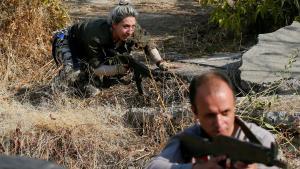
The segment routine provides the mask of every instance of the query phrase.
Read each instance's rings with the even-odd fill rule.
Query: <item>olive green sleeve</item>
[[[88,43],[87,48],[87,54],[89,59],[88,61],[91,66],[92,64],[92,68],[93,66],[94,68],[98,66],[101,62],[99,59],[99,57],[101,53],[102,48],[99,47],[101,46],[100,39],[95,37],[96,38],[94,38]]]

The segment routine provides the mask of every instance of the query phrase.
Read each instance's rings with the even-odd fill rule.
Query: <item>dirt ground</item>
[[[191,22],[192,18],[200,15],[207,17],[207,10],[197,10],[201,8],[197,2],[193,0],[154,0],[132,0],[132,3],[139,13],[138,21],[140,25],[153,35],[153,36],[161,39],[165,39],[169,36],[176,36],[177,31],[183,29],[185,25]],[[85,1],[79,0],[67,1],[67,4],[70,8],[70,15],[74,22],[84,19],[95,18],[95,17],[106,18],[109,12],[117,3],[117,1],[101,0],[87,0]]]
[[[199,57],[211,50],[209,44],[214,44],[219,39],[210,39],[210,42],[204,42],[202,39],[210,28],[206,27],[208,19],[209,8],[201,7],[197,1],[193,0],[132,0],[131,2],[138,11],[139,12],[138,23],[151,34],[153,39],[157,41],[160,51],[164,57],[168,58],[169,53],[175,53],[183,54],[187,57]],[[112,1],[106,0],[73,0],[65,2],[70,8],[70,16],[72,19],[73,23],[83,20],[97,17],[106,18],[110,10],[117,4],[117,0]],[[226,50],[230,50],[233,48],[226,45]],[[224,45],[220,44],[219,46],[221,51]],[[205,25],[200,30],[198,29],[200,25]]]

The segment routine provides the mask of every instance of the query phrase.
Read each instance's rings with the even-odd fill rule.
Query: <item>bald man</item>
[[[185,159],[183,157],[183,151],[180,147],[180,142],[177,136],[182,134],[187,135],[195,135],[204,138],[210,138],[219,135],[229,136],[248,142],[251,140],[243,130],[241,126],[247,126],[262,144],[267,147],[271,147],[271,142],[275,142],[273,135],[269,132],[258,126],[252,123],[247,123],[235,116],[235,97],[231,83],[226,76],[218,72],[208,72],[200,76],[195,77],[192,81],[189,88],[190,96],[191,108],[194,114],[194,118],[197,123],[181,132],[171,139],[161,153],[150,162],[146,168],[151,169],[220,169],[224,168],[218,164],[227,158],[224,156],[212,157],[208,156],[199,158]],[[278,168],[276,167],[268,167],[262,164],[253,164],[247,165],[241,162],[237,162],[230,165],[236,168],[250,168],[254,169],[256,168],[260,169],[267,168]]]

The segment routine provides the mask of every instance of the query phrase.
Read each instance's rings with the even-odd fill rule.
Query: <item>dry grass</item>
[[[1,13],[0,18],[1,23],[0,26],[1,29],[0,34],[1,37],[0,42],[0,64],[2,65],[0,68],[0,77],[1,81],[11,87],[19,86],[33,81],[39,83],[49,81],[55,70],[54,64],[51,60],[51,50],[50,46],[51,32],[64,25],[65,25],[68,20],[67,14],[61,9],[62,3],[58,0],[44,1],[38,0],[2,0],[0,6]]]
[[[182,101],[183,95],[185,90],[180,89],[172,82],[164,84],[164,87],[148,79],[143,82],[146,96],[138,96],[135,84],[125,85],[116,85],[108,89],[101,91],[100,96],[85,99],[75,96],[67,96],[66,93],[55,93],[44,95],[52,89],[43,86],[32,88],[28,88],[25,92],[18,95],[10,95],[11,92],[4,89],[0,91],[2,97],[0,101],[1,106],[0,111],[1,124],[0,129],[0,151],[5,154],[26,156],[56,161],[58,163],[69,168],[124,168],[133,167],[142,168],[150,158],[160,150],[170,136],[175,132],[165,128],[171,126],[173,122],[159,114],[152,120],[144,121],[142,128],[137,128],[124,116],[129,107],[142,107],[146,106],[153,107],[163,110],[163,107],[158,100],[158,93],[155,92],[155,87],[159,87],[159,92],[165,93],[162,98],[164,103],[168,106]],[[183,128],[175,128],[180,130]]]
[[[102,107],[81,107],[80,103],[74,104],[70,103],[75,101],[70,99],[68,103],[54,109],[44,107],[39,109],[27,104],[22,105],[18,102],[12,101],[0,101],[1,107],[0,111],[1,123],[0,130],[1,134],[0,143],[0,152],[11,155],[20,155],[56,161],[56,162],[69,168],[126,168],[129,166],[134,166],[138,163],[143,163],[143,158],[139,159],[139,157],[149,153],[150,146],[146,146],[147,141],[142,138],[137,136],[133,131],[128,128],[124,127],[123,118],[124,110],[120,108]]]
[[[0,68],[1,88],[1,126],[0,130],[1,136],[0,152],[11,155],[20,155],[52,160],[69,168],[126,168],[144,159],[139,157],[145,153],[145,141],[135,135],[131,129],[125,127],[122,116],[124,111],[120,108],[111,108],[111,106],[97,106],[89,107],[87,103],[78,99],[65,97],[63,94],[59,95],[52,95],[52,102],[46,105],[56,104],[50,108],[46,106],[36,107],[32,106],[27,96],[36,91],[39,85],[48,83],[55,73],[55,67],[50,55],[51,51],[50,40],[52,31],[66,24],[69,19],[65,12],[61,10],[62,3],[57,0],[48,1],[32,0],[5,0],[0,3],[1,13],[0,17],[1,23],[0,42],[1,56],[0,63],[2,66]],[[25,86],[29,86],[29,90],[21,95],[23,104],[18,103],[12,98],[14,91]],[[37,97],[33,99],[41,99]]]

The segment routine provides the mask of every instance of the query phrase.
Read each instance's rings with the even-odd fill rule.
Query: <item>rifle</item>
[[[143,95],[142,82],[142,78],[147,77],[152,78],[156,73],[155,71],[149,68],[144,64],[140,62],[135,59],[129,54],[126,53],[120,54],[117,52],[112,50],[109,52],[113,53],[115,58],[119,61],[124,64],[126,64],[130,67],[129,68],[133,70],[134,75],[133,79],[135,80],[136,84],[139,94]],[[156,80],[161,80],[158,78],[156,78]]]
[[[248,142],[241,141],[235,138],[224,136],[217,136],[212,138],[212,141],[198,136],[192,135],[181,135],[179,137],[181,144],[182,151],[185,158],[190,159],[193,157],[201,157],[209,155],[216,156],[224,155],[232,161],[234,162],[239,161],[243,162],[247,164],[256,163],[260,163],[264,164],[268,166],[277,166],[283,168],[287,167],[286,163],[277,159],[278,150],[276,145],[273,142],[270,149],[261,145]]]

